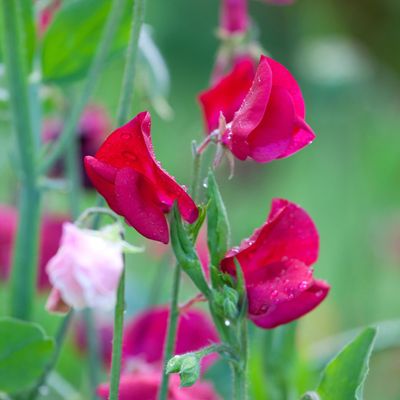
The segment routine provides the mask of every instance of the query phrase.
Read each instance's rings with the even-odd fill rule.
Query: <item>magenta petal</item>
[[[326,282],[316,280],[309,289],[303,292],[298,296],[289,301],[280,303],[272,306],[262,315],[248,315],[254,324],[262,328],[271,329],[283,324],[288,323],[302,316],[316,308],[326,297],[329,293],[330,287]]]
[[[280,261],[284,258],[289,259],[296,259],[307,265],[311,265],[317,260],[319,247],[319,237],[318,232],[314,223],[306,211],[297,205],[288,201],[279,199],[274,199],[272,203],[272,210],[266,222],[262,227],[256,230],[250,238],[243,241],[240,246],[229,251],[221,263],[222,269],[230,273],[234,274],[235,269],[233,258],[237,257],[243,269],[245,275],[257,269],[261,266]]]
[[[98,159],[91,156],[86,156],[84,159],[84,163],[86,172],[96,189],[106,200],[111,209],[113,209],[116,213],[121,214],[121,212],[118,207],[114,191],[114,182],[117,172],[117,168],[115,168],[110,165],[98,160]]]
[[[273,59],[262,56],[262,58],[267,58],[270,67],[272,72],[273,82],[272,81],[273,86],[277,86],[286,89],[290,94],[292,98],[297,116],[300,118],[304,119],[305,115],[305,105],[301,90],[298,84],[295,79],[289,71],[281,64]]]
[[[278,158],[287,150],[292,140],[296,120],[293,103],[290,95],[286,89],[274,86],[272,89],[266,112],[262,120],[256,128],[249,135],[247,141],[249,145],[250,152],[249,156],[258,162],[269,162]]]
[[[169,243],[169,233],[166,219],[158,200],[155,189],[150,181],[141,174],[128,167],[118,170],[115,181],[115,192],[118,208],[128,223],[132,226],[141,234],[147,238],[165,243]]]
[[[253,315],[259,315],[265,313],[269,308],[297,297],[311,286],[313,282],[312,272],[312,268],[297,260],[290,259],[281,262],[270,264],[251,273],[246,276],[246,283],[249,305],[249,313]]]
[[[203,111],[205,123],[208,133],[218,128],[220,113],[222,113],[228,123],[232,121],[235,113],[239,109],[251,86],[254,76],[254,65],[249,57],[238,62],[234,67],[232,71],[221,79],[210,89],[200,93],[199,98]]]
[[[252,85],[242,103],[239,110],[235,114],[232,123],[232,133],[231,144],[228,145],[235,156],[241,159],[245,159],[248,155],[247,139],[250,133],[259,125],[263,118],[268,104],[272,88],[272,74],[266,57],[261,57],[260,62],[257,68]]]
[[[311,128],[302,120],[297,120],[297,128],[288,147],[285,151],[279,158],[285,158],[290,156],[303,148],[311,143],[315,139],[315,135]]]

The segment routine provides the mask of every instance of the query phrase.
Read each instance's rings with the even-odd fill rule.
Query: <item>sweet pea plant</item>
[[[306,121],[305,105],[301,89],[288,69],[269,55],[251,33],[247,0],[220,0],[219,45],[209,87],[197,95],[204,120],[204,136],[199,143],[193,142],[193,179],[189,189],[177,182],[159,163],[152,146],[151,115],[146,110],[131,116],[133,89],[140,90],[162,116],[169,113],[164,82],[160,79],[159,54],[143,22],[145,0],[87,0],[61,1],[1,0],[1,40],[15,139],[18,191],[18,210],[5,206],[0,209],[2,221],[1,278],[7,281],[11,270],[10,315],[0,320],[0,393],[5,399],[34,399],[43,397],[43,388],[49,384],[74,313],[83,310],[86,319],[76,324],[76,344],[82,353],[99,354],[109,380],[100,384],[93,376],[90,398],[160,400],[214,400],[222,398],[203,374],[219,359],[231,366],[231,399],[242,400],[253,398],[343,400],[360,399],[376,331],[372,327],[365,330],[327,365],[318,382],[310,383],[308,393],[297,393],[292,371],[297,350],[295,343],[296,320],[318,307],[331,290],[328,283],[315,277],[313,269],[319,254],[319,233],[309,213],[289,200],[274,198],[265,221],[237,246],[230,244],[231,226],[214,171],[227,160],[234,180],[234,163],[256,161],[259,174],[272,161],[292,156],[315,140],[315,134]],[[125,232],[132,229],[151,241],[171,245],[175,259],[170,304],[152,307],[124,323],[125,303],[125,254],[146,251],[125,241]],[[109,57],[125,53],[125,65],[115,130],[102,107],[88,104]],[[257,397],[249,384],[251,354],[248,337],[249,322],[270,337],[269,351],[261,356],[271,368],[265,376],[266,393]],[[64,315],[54,340],[35,322],[32,310],[36,282],[40,290],[50,290],[45,309]],[[70,215],[41,215],[41,204],[47,191],[60,190],[68,196]],[[182,273],[194,283],[193,297],[183,305],[178,304]],[[84,211],[79,201],[84,187],[98,191],[98,202]],[[114,310],[114,326],[94,320],[95,310]],[[52,108],[63,109],[64,117],[45,118],[47,101],[53,102]],[[204,166],[204,153],[215,151],[211,165]],[[140,85],[135,78],[137,69],[146,78]],[[80,80],[78,91],[67,84]],[[251,212],[251,197],[243,206]],[[105,225],[102,216],[113,221]],[[275,0],[277,5],[291,2]]]

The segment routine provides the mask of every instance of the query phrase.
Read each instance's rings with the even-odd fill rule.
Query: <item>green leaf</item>
[[[10,318],[2,318],[0,321],[0,392],[13,393],[22,391],[27,389],[34,384],[37,379],[41,376],[53,353],[54,342],[51,338],[47,337],[39,325],[32,323]]]
[[[327,366],[324,372],[320,383],[316,391],[322,400],[362,400],[363,385],[369,369],[368,365],[377,331],[376,328],[367,328],[340,352]]]
[[[210,169],[208,176],[208,190],[207,192],[209,203],[207,215],[208,231],[208,246],[210,251],[212,264],[218,266],[228,249],[230,237],[230,229],[226,209],[223,201],[213,172]]]
[[[144,25],[140,33],[138,59],[138,73],[139,77],[136,84],[143,93],[150,101],[155,110],[162,118],[167,119],[171,118],[173,112],[170,106],[166,100],[170,91],[170,74],[166,63],[160,51],[155,43],[151,34],[151,29],[149,25]]]
[[[43,80],[49,82],[60,82],[80,79],[86,74],[98,45],[112,2],[108,0],[72,0],[64,3],[62,7],[56,14],[44,37],[41,57]],[[122,20],[119,26],[110,51],[109,57],[114,56],[123,50],[128,42],[132,12],[131,1],[126,1]]]

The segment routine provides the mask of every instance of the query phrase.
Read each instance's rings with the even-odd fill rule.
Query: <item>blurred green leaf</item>
[[[44,332],[39,325],[32,323],[10,318],[4,318],[0,320],[0,390],[9,393],[19,392],[29,388],[39,378],[50,359],[53,351],[54,343],[52,339],[46,336]]]
[[[172,116],[173,112],[166,99],[169,94],[170,88],[170,74],[166,63],[160,51],[154,41],[151,34],[151,29],[148,25],[144,25],[141,31],[139,42],[139,56],[138,60],[139,66],[139,75],[140,79],[137,80],[137,84],[146,97],[149,99],[156,112],[164,119],[168,119]]]
[[[222,198],[213,172],[210,169],[208,176],[208,189],[207,193],[209,204],[207,216],[208,228],[208,245],[211,257],[211,261],[214,266],[218,266],[228,249],[230,237],[230,230],[228,218],[225,206]]]
[[[47,82],[60,82],[80,79],[85,75],[89,67],[101,36],[104,25],[111,7],[111,0],[72,0],[64,3],[62,7],[56,14],[43,39],[42,58],[42,68],[43,80]],[[109,57],[114,56],[123,50],[128,41],[132,12],[131,1],[126,1],[122,20],[119,26],[110,51]]]
[[[371,355],[376,334],[376,328],[367,328],[341,351],[327,366],[324,372],[320,383],[316,391],[322,400],[362,400],[363,396],[363,388],[369,367],[369,359]]]

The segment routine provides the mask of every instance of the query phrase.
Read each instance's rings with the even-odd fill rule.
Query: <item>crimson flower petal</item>
[[[258,315],[266,313],[270,307],[292,300],[311,287],[313,283],[312,268],[297,260],[292,259],[267,265],[247,275],[246,280],[249,305],[249,313],[252,315]]]
[[[163,210],[157,197],[156,190],[146,177],[130,168],[121,168],[117,173],[115,181],[115,194],[118,208],[129,224],[135,228],[138,232],[147,238],[159,241],[163,243],[168,243],[169,239],[168,225]]]
[[[256,230],[250,238],[243,241],[240,246],[229,251],[221,263],[222,268],[228,272],[234,273],[235,269],[233,258],[236,257],[242,266],[245,275],[259,268],[259,266],[281,261],[283,259],[296,259],[307,265],[311,265],[317,260],[319,247],[319,235],[314,223],[306,211],[297,205],[286,200],[280,199],[273,199],[271,212],[265,224],[260,228]]]
[[[218,128],[220,113],[222,113],[228,123],[233,120],[235,112],[238,111],[250,89],[254,78],[255,69],[254,64],[251,58],[245,58],[237,62],[231,72],[219,80],[217,84],[210,89],[199,94],[199,100],[202,106],[206,128],[209,133]]]
[[[293,130],[294,132],[296,118],[293,103],[290,95],[287,90],[279,87],[273,87],[267,109],[260,124],[248,135],[248,140],[251,158],[258,162],[269,162],[280,157],[288,148],[292,140]]]
[[[265,329],[271,329],[283,324],[290,322],[306,314],[315,308],[325,299],[329,292],[330,287],[326,282],[322,281],[316,280],[311,287],[290,301],[279,303],[270,307],[264,314],[258,315],[251,315],[249,316],[255,325]]]
[[[239,109],[235,114],[232,122],[231,133],[231,143],[228,142],[228,146],[236,157],[243,160],[248,156],[247,139],[250,133],[259,125],[263,118],[266,111],[270,96],[272,87],[272,77],[271,70],[269,66],[267,58],[261,57],[260,62],[258,66],[251,86]]]

